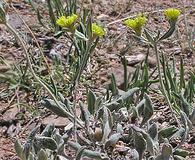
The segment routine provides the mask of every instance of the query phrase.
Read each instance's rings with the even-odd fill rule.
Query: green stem
[[[157,47],[157,43],[154,43],[153,45],[154,49],[157,62],[158,73],[159,77],[160,84],[162,93],[164,95],[170,109],[173,116],[175,120],[178,124],[179,126],[180,124],[178,120],[177,117],[176,117],[173,109],[169,98],[167,94],[167,92],[164,85],[161,71],[160,64],[160,58]]]
[[[35,73],[32,66],[30,58],[30,56],[27,49],[25,44],[23,40],[20,36],[15,30],[14,28],[7,23],[5,25],[8,29],[8,30],[14,34],[14,35],[18,40],[21,44],[23,49],[24,49],[24,52],[27,59],[27,61],[30,71],[35,79],[35,80],[39,82],[39,83],[49,94],[53,99],[59,108],[61,108],[67,116],[68,117],[72,120],[74,121],[74,117],[75,118],[72,114],[68,112],[62,107],[57,99],[50,89],[47,87]],[[77,119],[77,123],[82,127],[83,127],[83,125],[81,121]]]

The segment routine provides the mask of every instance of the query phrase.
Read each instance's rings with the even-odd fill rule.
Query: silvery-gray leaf
[[[119,123],[117,123],[117,130],[116,128],[117,132],[118,133],[123,134],[124,133],[123,128],[123,126]]]
[[[156,123],[154,123],[149,127],[148,132],[148,133],[153,140],[157,140],[158,134],[158,127]]]
[[[178,130],[179,129],[174,126],[171,126],[164,128],[159,131],[158,135],[159,139],[161,139],[162,141],[162,139],[171,137],[172,135],[178,131]]]
[[[185,160],[187,159],[181,156],[175,155],[174,155],[174,160]]]
[[[41,149],[38,154],[38,160],[48,160],[48,157],[46,152],[42,149]]]
[[[18,139],[17,139],[14,145],[14,147],[18,157],[21,157],[19,158],[24,159],[25,155],[24,157],[23,147]]]
[[[186,128],[188,127],[190,129],[192,126],[192,124],[185,112],[181,111],[180,110],[181,114],[181,119],[183,123]]]
[[[194,107],[192,114],[190,116],[190,120],[194,126],[195,124],[195,109]]]
[[[138,90],[139,92],[139,88],[138,87],[134,87],[136,88],[133,88],[129,90],[128,91],[123,93],[119,99],[118,98],[117,102],[123,101],[122,102],[128,98],[132,96],[133,96],[133,94],[137,92]]]
[[[108,121],[107,121],[104,126],[103,131],[102,143],[106,143],[105,142],[109,135],[111,131],[111,129]]]
[[[95,92],[93,92],[90,90],[89,89],[87,96],[87,100],[88,104],[87,102],[88,106],[88,109],[91,114],[94,114],[95,110],[96,96],[94,93]]]
[[[78,148],[78,151],[77,151],[75,160],[81,160],[82,158],[83,153],[86,148],[86,146],[82,146],[79,150]]]
[[[53,112],[59,116],[63,117],[67,117],[67,116],[64,110],[67,110],[65,108],[66,107],[63,103],[59,102],[59,104],[62,104],[60,105],[64,107],[64,108],[59,108],[57,104],[56,104],[54,100],[50,99],[45,99],[40,102],[41,104],[42,105]]]
[[[170,159],[173,153],[173,150],[171,145],[167,143],[163,145],[162,150],[162,155],[164,159]]]
[[[143,114],[143,118],[141,123],[140,126],[143,126],[151,117],[153,115],[154,109],[152,102],[150,98],[147,94],[144,94],[145,101],[144,106]]]
[[[133,160],[139,160],[139,153],[134,149],[133,148],[130,152],[130,159]]]
[[[183,137],[184,133],[185,135],[185,130],[182,126],[180,129],[179,127],[179,130],[170,137],[173,138],[179,138]]]
[[[37,145],[44,147],[42,148],[46,148],[52,150],[56,150],[57,148],[57,144],[55,140],[53,138],[49,137],[40,136],[36,136],[36,140],[35,143],[39,144]]]
[[[141,160],[143,157],[144,152],[146,149],[147,142],[146,141],[142,135],[141,133],[135,133],[135,135],[134,144],[136,149],[139,154],[139,159]]]
[[[111,135],[108,140],[107,140],[105,144],[105,148],[109,148],[108,147],[110,148],[111,146],[111,149],[114,149],[115,146],[118,141],[122,136],[120,133],[116,133],[116,134]]]
[[[122,107],[124,108],[119,109],[119,113],[122,119],[123,120],[127,120],[128,118],[128,111],[126,107]]]
[[[182,157],[185,158],[189,155],[189,151],[181,149],[176,149],[173,154],[175,155],[173,156],[177,155]]]
[[[44,136],[50,137],[54,129],[54,125],[52,124],[48,124],[42,132],[41,135]]]
[[[29,160],[34,160],[34,155],[30,152],[28,159]]]

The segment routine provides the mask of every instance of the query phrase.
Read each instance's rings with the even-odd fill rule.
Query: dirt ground
[[[118,86],[122,81],[121,77],[123,74],[123,68],[119,56],[128,43],[129,39],[129,36],[122,22],[124,18],[141,13],[152,13],[148,20],[147,27],[152,30],[166,30],[168,26],[167,22],[165,21],[161,12],[157,12],[169,7],[180,8],[183,12],[184,4],[187,17],[187,21],[190,29],[195,28],[195,2],[192,0],[181,1],[173,0],[138,0],[134,1],[128,0],[95,0],[93,5],[95,18],[104,25],[106,29],[106,38],[101,40],[103,42],[91,59],[92,63],[91,70],[91,79],[90,83],[93,90],[98,92],[104,90],[106,84],[107,84],[110,74],[114,72]],[[13,147],[15,139],[18,138],[24,141],[29,132],[38,124],[46,124],[52,121],[59,127],[68,123],[68,120],[57,117],[46,110],[41,111],[41,113],[36,113],[39,111],[30,108],[33,103],[29,102],[27,109],[23,107],[17,107],[20,105],[15,105],[19,99],[20,103],[25,103],[26,100],[24,95],[16,89],[15,92],[5,98],[0,97],[0,160],[16,160],[15,152]],[[189,49],[187,41],[186,30],[183,16],[180,17],[178,25],[179,39],[174,40],[171,44],[168,42],[163,42],[162,47],[167,57],[171,59],[174,55],[178,61],[180,56],[184,56],[184,63],[186,71],[195,71],[195,54]],[[22,50],[15,42],[13,36],[6,30],[4,26],[0,25],[0,56],[12,65],[22,59],[24,55]],[[14,6],[26,23],[30,26],[39,42],[42,44],[44,38],[48,37],[47,34],[42,27],[40,27],[35,14],[30,5],[23,0],[12,0]],[[128,71],[133,72],[137,64],[142,60],[143,54],[146,54],[147,49],[133,46],[125,53],[129,58],[129,64]],[[31,41],[32,37],[29,36],[29,32],[25,28],[13,9],[8,10],[10,24],[21,32],[23,36]],[[195,139],[190,143],[186,142],[184,147],[188,149],[194,157],[188,159],[195,159]],[[152,52],[151,51],[149,58],[149,63],[152,70],[156,65],[156,61]],[[3,92],[6,87],[6,83],[2,83],[0,79],[0,92]],[[56,40],[54,48],[60,45],[65,45],[61,42]],[[1,65],[0,66],[0,73],[1,73],[8,69]],[[191,141],[195,136],[195,128],[191,132]],[[86,96],[82,94],[82,88],[81,91],[81,95],[77,99],[81,99]],[[179,41],[181,45],[177,45]],[[175,62],[179,65],[179,61]],[[167,116],[161,114],[159,116]]]

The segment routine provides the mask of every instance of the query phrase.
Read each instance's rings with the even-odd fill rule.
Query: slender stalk
[[[76,72],[76,77],[74,83],[73,89],[74,103],[74,114],[75,118],[74,123],[74,137],[76,142],[77,140],[77,134],[76,136],[77,132],[76,134],[77,129],[77,125],[75,124],[77,124],[76,119],[77,118],[76,111],[76,99],[78,91],[78,87],[80,80],[81,75],[88,61],[90,54],[90,47],[92,42],[93,41],[89,40],[87,46],[86,51],[85,51],[82,59],[81,64],[79,67],[77,74]]]
[[[157,66],[159,78],[161,89],[162,92],[165,97],[166,100],[173,116],[173,117],[179,126],[180,126],[180,124],[176,116],[175,115],[174,111],[171,104],[170,100],[167,94],[167,92],[164,85],[161,71],[160,64],[160,58],[157,47],[157,43],[154,43],[153,45],[154,49],[157,62]]]
[[[27,59],[27,61],[30,71],[35,79],[35,80],[39,82],[40,85],[41,83],[41,85],[49,94],[53,99],[59,108],[61,108],[67,116],[69,118],[73,121],[74,121],[75,116],[74,116],[70,113],[68,112],[62,107],[57,99],[50,89],[47,87],[35,73],[32,66],[30,58],[30,56],[27,49],[25,44],[23,40],[20,36],[15,30],[14,28],[7,23],[5,25],[8,29],[8,30],[14,34],[14,35],[18,40],[21,44],[23,49],[24,49],[24,52]],[[79,126],[84,127],[81,121],[77,119],[76,120],[79,125]]]
[[[30,33],[35,41],[36,44],[40,52],[42,57],[45,62],[47,68],[50,73],[50,68],[46,58],[45,57],[43,51],[40,46],[33,32],[32,31],[23,19],[22,19],[17,10],[13,5],[12,3],[11,6],[14,10],[19,18],[23,23]]]

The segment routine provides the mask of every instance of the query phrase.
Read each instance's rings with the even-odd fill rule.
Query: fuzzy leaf
[[[174,155],[174,160],[186,160],[186,158],[180,157],[182,156]]]
[[[139,160],[139,153],[134,149],[132,149],[130,153],[131,160]]]
[[[38,145],[44,147],[42,148],[46,148],[52,150],[56,150],[57,148],[57,144],[55,140],[53,138],[41,136],[37,136],[36,138],[36,142]]]
[[[190,120],[194,126],[195,124],[195,109],[194,107],[192,114],[190,116]]]
[[[48,157],[46,152],[42,149],[41,149],[38,154],[38,160],[48,160]]]
[[[185,135],[185,130],[182,126],[177,132],[173,134],[174,135],[170,137],[174,139],[175,138],[179,138],[183,137],[184,133]]]
[[[148,132],[148,133],[153,140],[157,140],[158,132],[158,127],[156,123],[154,123],[149,127]]]
[[[111,147],[111,149],[114,149],[115,146],[118,141],[122,136],[120,133],[116,133],[116,134],[111,135],[108,140],[107,140],[105,144],[105,148]]]
[[[107,121],[104,126],[103,134],[102,141],[104,143],[108,137],[111,131],[111,129],[108,121]]]
[[[133,88],[129,90],[128,91],[123,93],[119,99],[118,102],[121,100],[122,100],[122,102],[129,98],[130,97],[132,97],[134,93],[136,93],[139,89],[140,88],[136,87],[134,88]]]
[[[119,123],[117,123],[117,130],[116,128],[117,133],[123,134],[124,133],[123,128],[123,126]]]
[[[83,146],[79,149],[78,150],[76,156],[76,158],[74,159],[78,160],[82,159],[82,157],[83,153],[86,148],[87,147]]]
[[[164,159],[170,159],[170,158],[172,155],[173,151],[171,150],[173,150],[171,145],[169,144],[164,144],[162,148],[162,155]]]
[[[36,135],[39,129],[39,126],[38,126],[34,128],[29,135],[26,142],[24,146],[24,153],[26,157],[26,159],[28,159],[32,145],[34,141]]]
[[[34,160],[34,155],[30,152],[28,159],[29,160]]]
[[[173,154],[176,155],[180,156],[185,158],[186,157],[190,154],[189,153],[187,150],[180,149],[176,149]]]
[[[137,105],[136,107],[138,111],[139,116],[141,116],[143,113],[144,108],[143,110],[144,106],[146,100],[144,99],[142,99]]]
[[[146,144],[147,144],[145,139],[144,138],[141,133],[135,133],[135,135],[134,144],[136,149],[139,154],[139,159],[141,160],[143,157],[144,152],[146,149]]]
[[[178,131],[178,127],[177,129],[175,126],[172,126],[164,128],[159,131],[158,136],[160,139],[168,138],[172,136],[172,135]]]
[[[91,114],[94,114],[95,110],[96,97],[94,93],[90,90],[89,90],[87,95],[88,109]]]
[[[155,144],[149,134],[147,133],[142,129],[138,127],[134,126],[132,126],[132,129],[136,132],[134,133],[138,132],[136,133],[141,133],[143,137],[146,141],[146,148],[148,152],[150,152],[151,155],[154,155],[154,148],[157,148],[156,144]]]
[[[83,156],[85,156],[93,159],[100,160],[109,160],[109,159],[106,154],[95,151],[90,151],[92,150],[85,149],[83,152]],[[69,141],[68,144],[70,147],[77,151],[78,150],[82,147],[79,143],[74,143],[76,142]]]
[[[66,117],[67,116],[65,112],[63,111],[66,109],[59,108],[55,102],[54,101],[54,100],[49,99],[45,99],[41,101],[41,103],[42,105],[50,110],[59,116],[64,117]],[[59,102],[63,107],[64,105],[64,104],[60,102]]]
[[[145,101],[143,114],[143,118],[142,122],[140,126],[142,126],[150,119],[153,114],[154,111],[152,102],[151,101],[150,97],[146,94],[144,95]]]
[[[42,132],[41,135],[43,136],[50,137],[54,129],[54,125],[52,124],[48,124]]]
[[[21,141],[17,140],[16,141],[14,145],[14,147],[18,157],[22,159],[24,159],[23,147],[20,142]]]

